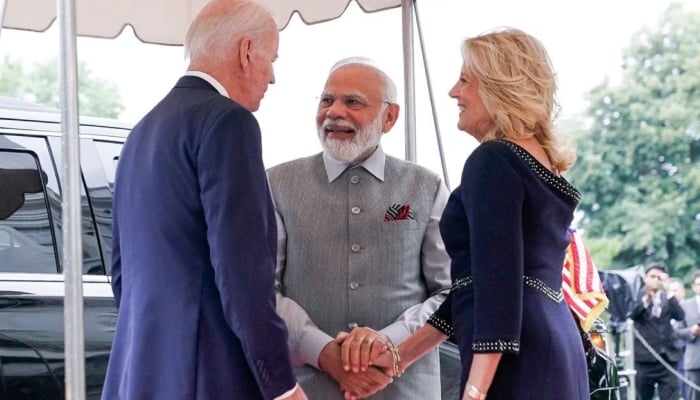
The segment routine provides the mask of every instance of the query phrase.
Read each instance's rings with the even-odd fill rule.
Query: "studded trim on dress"
[[[550,287],[540,279],[526,275],[524,275],[523,280],[525,284],[535,289],[544,294],[549,298],[557,303],[561,303],[564,299],[563,291],[561,289],[555,290]],[[473,281],[472,277],[469,274],[468,276],[456,279],[452,284],[451,291],[456,291],[472,285]]]
[[[512,150],[545,182],[565,195],[573,199],[578,203],[581,199],[581,193],[562,176],[557,176],[544,166],[535,158],[523,148],[517,144],[507,140],[502,139],[493,140],[506,145]]]
[[[552,300],[557,303],[561,303],[564,299],[563,293],[561,289],[555,290],[551,288],[538,278],[534,278],[527,275],[523,277],[525,283],[535,289],[543,293]]]
[[[453,282],[451,287],[451,291],[455,291],[459,289],[464,288],[472,284],[473,282],[471,276],[465,276],[467,277],[457,279]]]
[[[474,341],[471,349],[475,352],[487,353],[492,352],[511,353],[515,354],[519,353],[520,347],[519,341],[515,340],[495,340],[491,341]],[[560,304],[564,299],[563,293],[561,289],[555,290],[550,287],[540,279],[525,275],[523,278],[524,284],[531,287],[544,294],[550,299]],[[454,336],[454,330],[452,326],[442,319],[434,315],[429,318],[428,322],[441,332],[449,336]],[[456,279],[452,284],[452,292],[471,286],[473,283],[473,278],[469,275],[464,277]]]
[[[475,352],[491,352],[512,353],[516,354],[519,353],[520,347],[519,341],[513,340],[497,340],[493,341],[474,341],[472,345],[472,350]]]
[[[450,323],[434,314],[428,319],[427,323],[431,325],[441,332],[449,337],[454,337],[454,329]]]

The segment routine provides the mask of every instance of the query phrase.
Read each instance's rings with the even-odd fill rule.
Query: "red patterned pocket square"
[[[413,210],[411,210],[409,205],[393,204],[387,210],[385,214],[384,221],[388,222],[392,221],[405,220],[415,220],[415,215]]]

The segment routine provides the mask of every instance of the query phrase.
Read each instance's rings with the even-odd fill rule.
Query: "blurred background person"
[[[687,292],[686,291],[685,285],[682,279],[675,277],[669,277],[666,283],[667,292],[669,296],[675,297],[680,304],[686,297]]]
[[[677,363],[675,366],[679,374],[685,375],[684,363],[685,341],[679,334],[679,329],[685,328],[685,321],[672,319],[671,323],[674,328],[674,333],[676,336],[674,342],[677,348],[679,348],[681,354]],[[686,289],[682,279],[675,277],[669,277],[665,283],[666,289],[669,296],[675,297],[679,304],[681,305],[686,296]],[[680,397],[687,400],[687,386],[683,379],[678,379]]]
[[[664,289],[664,281],[667,276],[667,271],[665,266],[659,262],[653,262],[645,268],[644,284],[633,307],[629,317],[634,321],[634,327],[642,338],[635,337],[634,347],[635,367],[637,371],[636,382],[637,394],[641,400],[652,400],[657,389],[659,400],[679,400],[678,378],[664,363],[668,364],[671,368],[675,368],[681,356],[681,350],[675,342],[676,336],[672,320],[680,321],[685,319],[685,313],[674,296],[669,296]]]
[[[685,371],[685,376],[688,381],[697,386],[700,386],[700,339],[697,338],[700,336],[700,270],[696,270],[692,275],[691,280],[691,288],[693,296],[684,300],[681,305],[685,313],[684,324],[676,330],[681,338],[685,341],[685,350],[683,358],[683,367]],[[686,393],[684,397],[685,400],[700,400],[700,391],[686,384]]]

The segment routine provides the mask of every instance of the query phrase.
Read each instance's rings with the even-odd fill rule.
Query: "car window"
[[[12,137],[4,137],[10,141],[2,141],[3,147],[14,147],[0,149],[0,222],[0,272],[51,273],[58,273],[55,242],[51,226],[52,222],[48,207],[49,201],[48,193],[53,192],[46,186],[53,171],[51,162],[45,165],[38,154],[30,149],[43,151],[44,156],[48,154],[45,141],[38,138],[23,142],[26,147],[12,140]]]
[[[82,242],[83,274],[89,274],[98,275],[105,274],[105,271],[97,237],[97,230],[94,223],[93,214],[87,196],[84,184],[81,187],[81,222]],[[61,138],[57,137],[48,138],[50,144],[55,165],[62,166],[62,147]],[[55,205],[51,202],[51,212],[55,220],[60,221],[61,211],[62,213],[60,196]],[[62,236],[58,231],[56,235],[58,244],[59,254],[62,254]]]
[[[122,143],[104,142],[83,139],[81,143],[81,160],[84,177],[97,228],[100,245],[107,270],[109,270],[111,265],[112,241],[112,190],[114,178],[114,166],[110,159],[116,156],[121,148]],[[102,153],[97,149],[102,148]]]
[[[101,161],[109,184],[110,191],[113,192],[115,173],[119,155],[123,146],[123,143],[95,140],[95,145]]]

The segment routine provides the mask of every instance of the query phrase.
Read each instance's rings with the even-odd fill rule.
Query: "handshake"
[[[393,378],[402,376],[403,369],[398,351],[389,338],[385,335],[366,327],[355,328],[350,332],[339,332],[334,341],[325,346],[319,358],[319,368],[328,374],[340,385],[340,389],[344,392],[346,400],[352,400],[363,399],[375,394],[393,382]]]

